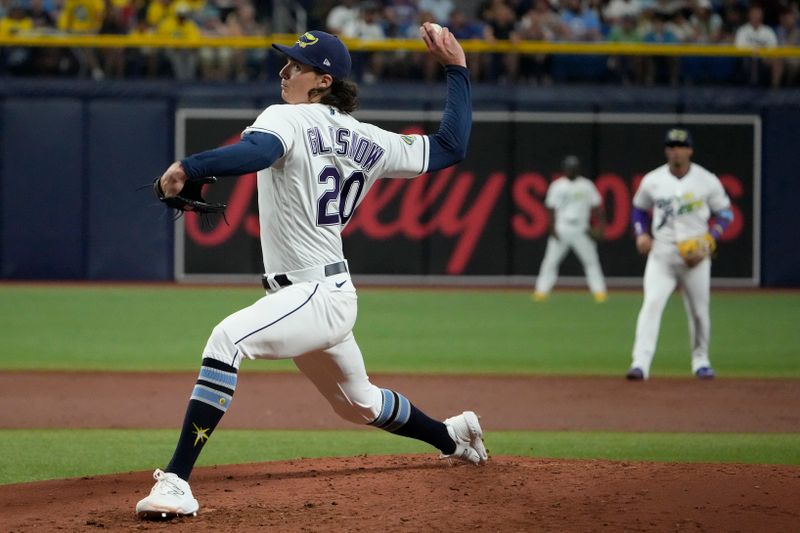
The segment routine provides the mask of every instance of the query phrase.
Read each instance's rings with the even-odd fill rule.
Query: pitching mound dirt
[[[451,466],[430,456],[330,458],[197,469],[190,482],[202,508],[198,517],[163,523],[139,522],[133,507],[152,487],[151,472],[0,486],[0,531],[28,532],[73,531],[304,531],[327,532],[353,531],[408,532],[449,531],[800,531],[800,468],[786,466],[543,460],[493,456],[485,467]],[[404,392],[433,416],[444,418],[468,407],[480,411],[491,451],[491,431],[512,429],[725,432],[796,432],[800,424],[800,380],[733,380],[655,379],[646,383],[629,383],[619,378],[440,376],[372,376],[378,384]],[[0,428],[178,427],[196,374],[30,373],[0,373]],[[220,428],[353,429],[353,425],[340,420],[306,379],[299,375],[244,373],[232,408]],[[154,467],[168,459],[155,457]]]
[[[725,465],[543,460],[498,457],[482,468],[464,464],[452,465],[429,456],[393,456],[306,460],[198,469],[191,480],[202,509],[196,518],[177,519],[167,523],[139,522],[134,515],[134,505],[151,487],[149,472],[4,486],[0,488],[3,510],[0,526],[3,531],[142,531],[161,530],[193,532],[218,531],[621,531],[798,531],[800,524],[797,496],[800,492],[800,469],[757,465]]]

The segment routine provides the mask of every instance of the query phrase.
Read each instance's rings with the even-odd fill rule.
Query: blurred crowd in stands
[[[433,21],[449,28],[459,40],[581,42],[728,44],[744,48],[800,46],[800,0],[764,0],[757,4],[748,0],[361,0],[313,1],[256,0],[0,0],[0,37],[35,34],[118,35],[158,35],[190,40],[202,36],[262,36],[321,28],[344,37],[371,40],[417,37],[421,22]],[[469,52],[469,62],[475,82],[536,85],[573,81],[655,85],[718,83],[774,86],[800,86],[800,57],[758,59],[733,57],[617,56]],[[0,58],[0,75],[80,77],[97,79],[139,78],[220,81],[255,81],[275,77],[280,65],[272,50],[219,47],[183,48],[75,48],[4,46]],[[442,71],[426,54],[401,50],[354,53],[354,74],[358,82],[369,83],[382,79],[438,80]]]

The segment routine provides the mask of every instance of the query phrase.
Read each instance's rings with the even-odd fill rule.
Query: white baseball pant
[[[662,314],[668,300],[678,284],[682,287],[684,304],[688,318],[692,373],[704,366],[710,366],[708,351],[710,336],[710,318],[709,313],[711,260],[707,258],[692,268],[688,267],[680,256],[675,244],[654,240],[652,249],[648,256],[644,274],[644,295],[642,307],[638,316],[633,350],[632,367],[641,368],[645,376],[649,376],[650,369],[658,339]]]
[[[366,373],[362,355],[352,333],[357,313],[357,295],[348,273],[345,272],[327,277],[321,274],[317,280],[296,282],[289,286],[273,290],[250,306],[231,314],[213,329],[202,356],[216,359],[238,368],[243,358],[256,359],[293,359],[298,369],[311,380],[341,417],[355,423],[363,424],[373,422],[380,412],[382,404],[382,391],[370,382]]]
[[[557,238],[549,236],[547,246],[535,287],[536,292],[547,294],[551,291],[557,280],[559,266],[569,251],[573,250],[582,264],[590,291],[594,294],[606,292],[606,287],[598,255],[596,242],[583,230],[575,227],[556,227]]]

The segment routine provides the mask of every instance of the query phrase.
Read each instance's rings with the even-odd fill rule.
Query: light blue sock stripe
[[[391,390],[385,389],[381,389],[382,397],[382,407],[379,416],[370,424],[379,427],[388,422],[394,408],[394,396]]]
[[[380,416],[378,420],[376,421],[376,425],[381,426],[385,424],[390,420],[392,412],[394,411],[395,401],[394,395],[391,390],[386,389],[382,389],[383,399],[383,408]]]
[[[197,384],[194,388],[190,399],[201,401],[217,408],[224,412],[226,411],[229,405],[232,400],[232,396],[202,385]]]
[[[399,400],[398,412],[394,420],[390,424],[383,428],[385,431],[393,432],[405,425],[407,423],[410,416],[410,401],[400,394],[397,393]]]
[[[230,389],[235,390],[237,383],[237,374],[216,369],[210,367],[202,366],[199,374],[199,378],[212,383],[223,386]]]

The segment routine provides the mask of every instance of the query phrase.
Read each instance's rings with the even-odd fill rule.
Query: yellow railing
[[[515,43],[508,41],[488,42],[481,40],[469,40],[461,42],[466,52],[514,52],[526,54],[625,55],[691,56],[788,57],[800,57],[800,47],[786,47],[751,49],[739,48],[729,45],[612,43],[608,42],[592,43],[523,41]],[[184,40],[167,37],[136,35],[76,35],[44,34],[40,35],[21,35],[0,37],[0,46],[45,47],[82,47],[115,48],[145,47],[154,48],[200,48],[204,47],[267,48],[273,43],[290,44],[295,42],[297,36],[288,34],[277,34],[261,37],[211,37],[189,40]],[[425,45],[419,39],[390,39],[378,41],[344,39],[351,51],[425,51]]]

